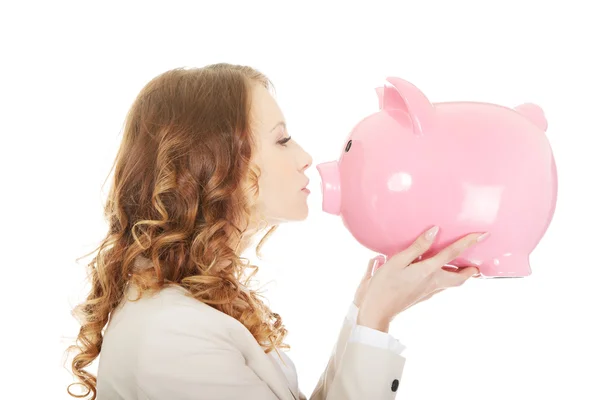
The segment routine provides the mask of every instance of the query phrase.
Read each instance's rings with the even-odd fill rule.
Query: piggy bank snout
[[[332,161],[319,164],[316,167],[319,173],[321,180],[321,187],[323,199],[322,202],[322,209],[326,212],[335,215],[339,215],[341,210],[341,185],[339,169],[339,165],[337,161]]]

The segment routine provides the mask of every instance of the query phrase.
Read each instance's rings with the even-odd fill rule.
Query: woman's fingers
[[[366,270],[364,275],[362,279],[362,281],[365,281],[371,278],[373,273],[374,267],[376,263],[376,257],[371,259],[370,259]]]
[[[479,270],[477,267],[473,267],[469,266],[461,269],[455,272],[451,272],[443,269],[439,272],[444,275],[443,280],[446,287],[453,287],[460,286],[475,274],[479,274]]]
[[[463,237],[440,251],[435,255],[421,262],[427,265],[432,273],[440,269],[445,265],[451,262],[460,256],[465,250],[487,238],[487,234],[473,233]]]
[[[415,260],[429,250],[439,230],[438,226],[434,226],[421,234],[410,246],[403,251],[396,254],[389,260],[400,263],[403,267],[410,265]]]
[[[430,293],[413,304],[417,304],[426,301],[436,294],[441,292],[450,287],[456,287],[461,285],[474,275],[479,273],[479,269],[476,267],[466,267],[462,268],[456,268],[450,269],[442,268],[438,274],[443,275],[437,280],[439,286]]]
[[[432,286],[437,289],[443,289],[460,286],[465,283],[468,279],[479,273],[479,268],[470,266],[462,268],[451,270],[445,268],[441,268],[431,274]]]

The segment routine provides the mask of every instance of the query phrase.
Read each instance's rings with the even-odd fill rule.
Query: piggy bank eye
[[[345,152],[348,152],[350,149],[352,145],[352,140],[349,140],[345,148]]]

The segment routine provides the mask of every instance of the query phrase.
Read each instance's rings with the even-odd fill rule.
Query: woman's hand
[[[371,259],[370,259],[364,275],[363,276],[355,293],[354,299],[353,301],[357,308],[361,307],[364,298],[371,278],[374,272],[378,268],[382,265],[384,261],[383,256],[379,255]],[[473,268],[477,269],[473,278],[480,278],[479,270],[475,267],[466,267],[458,268],[452,267],[444,268],[446,271],[453,272],[461,271],[465,268]],[[414,305],[429,299],[434,295],[445,290],[445,288],[439,288],[428,295],[418,300]]]
[[[447,288],[460,286],[468,279],[479,272],[476,267],[468,267],[452,272],[443,268],[448,263],[455,259],[467,249],[488,236],[477,233],[468,235],[451,244],[432,257],[413,263],[430,248],[438,231],[436,226],[420,236],[409,248],[393,256],[368,279],[366,274],[357,291],[359,311],[357,324],[386,332],[389,328],[389,323],[401,312],[420,302],[428,299]]]

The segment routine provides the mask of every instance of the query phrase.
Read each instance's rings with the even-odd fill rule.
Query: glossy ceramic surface
[[[546,134],[547,124],[543,111],[539,106],[529,103],[512,108],[494,104],[474,102],[457,102],[431,103],[421,91],[409,82],[399,78],[388,78],[384,86],[377,89],[380,111],[360,120],[341,145],[339,160],[316,165],[321,177],[324,211],[341,217],[344,225],[361,244],[388,257],[407,247],[423,232],[433,225],[441,227],[435,242],[425,258],[468,233],[490,231],[491,237],[468,250],[450,264],[457,266],[477,265],[483,277],[523,277],[531,274],[529,257],[545,233],[553,217],[557,198],[557,172],[552,150]]]

